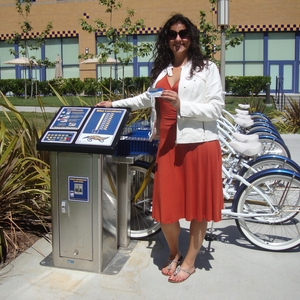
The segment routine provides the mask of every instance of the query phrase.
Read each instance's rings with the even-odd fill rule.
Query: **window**
[[[294,60],[295,58],[295,33],[291,32],[276,32],[272,33],[268,33],[268,60]]]
[[[63,73],[63,78],[72,78],[79,77],[79,61],[78,57],[79,53],[78,38],[58,38],[56,39],[47,39],[45,43],[45,56],[50,60],[48,61],[54,62],[58,54],[62,58]],[[55,70],[54,66],[53,68],[47,67],[46,72],[46,79],[48,80],[54,78]]]
[[[231,47],[226,50],[226,54],[225,56],[226,60],[225,71],[226,76],[258,76],[264,74],[264,33],[246,33],[244,36],[244,41],[239,45],[233,48]]]

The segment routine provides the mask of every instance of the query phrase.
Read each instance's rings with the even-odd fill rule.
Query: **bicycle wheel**
[[[288,158],[292,158],[291,157],[289,150],[282,140],[276,138],[271,136],[265,135],[261,135],[259,137],[259,141],[262,143],[263,147],[262,154],[275,154],[288,157]]]
[[[133,239],[139,239],[149,237],[159,232],[160,230],[160,223],[156,222],[152,217],[152,199],[153,191],[154,175],[154,171],[148,172],[150,165],[151,164],[144,161],[137,161],[132,165],[130,166],[132,182],[131,183],[131,217],[130,222],[131,228],[130,237]]]
[[[245,238],[254,245],[265,250],[280,251],[291,249],[300,244],[300,216],[299,212],[300,208],[300,174],[294,172],[289,170],[279,169],[270,169],[252,175],[248,180],[250,184],[248,187],[244,183],[237,192],[234,201],[234,206],[233,210],[239,214],[244,214],[235,220],[238,228]]]

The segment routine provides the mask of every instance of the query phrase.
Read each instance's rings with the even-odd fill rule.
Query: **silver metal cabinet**
[[[53,248],[52,257],[54,267],[59,267],[100,273],[106,268],[117,252],[117,209],[114,197],[109,197],[108,193],[103,194],[103,155],[95,154],[63,152],[50,152],[52,203]]]

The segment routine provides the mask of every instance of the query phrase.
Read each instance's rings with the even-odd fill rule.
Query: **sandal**
[[[177,280],[169,278],[168,281],[171,283],[180,283],[184,281],[190,277],[191,275],[195,273],[195,269],[194,271],[190,272],[182,268],[181,269],[179,265],[176,269],[176,270],[173,275],[175,278],[179,272],[182,271],[188,274],[189,275],[185,278],[180,280]]]
[[[167,272],[161,271],[163,275],[167,276],[171,276],[173,274],[169,271],[171,271],[172,265],[174,263],[176,263],[176,270],[179,267],[183,260],[183,258],[181,255],[180,258],[177,260],[168,260],[167,266],[163,267],[163,269],[167,267]]]

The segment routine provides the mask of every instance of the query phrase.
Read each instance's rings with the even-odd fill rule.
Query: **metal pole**
[[[266,86],[266,104],[271,104],[270,99],[270,83],[267,83]]]
[[[118,242],[118,246],[126,248],[130,245],[130,219],[131,215],[130,190],[130,184],[131,180],[129,170],[129,164],[125,163],[117,163],[117,201],[118,203],[117,208],[118,222],[117,220]]]
[[[221,79],[223,90],[224,92],[225,90],[225,48],[226,38],[225,29],[229,24],[229,0],[218,0],[218,24],[221,28],[221,54],[220,71]]]
[[[225,41],[226,39],[225,34],[225,30],[224,26],[222,26],[221,39],[221,63],[220,67],[221,79],[223,90],[224,92],[225,90]]]

